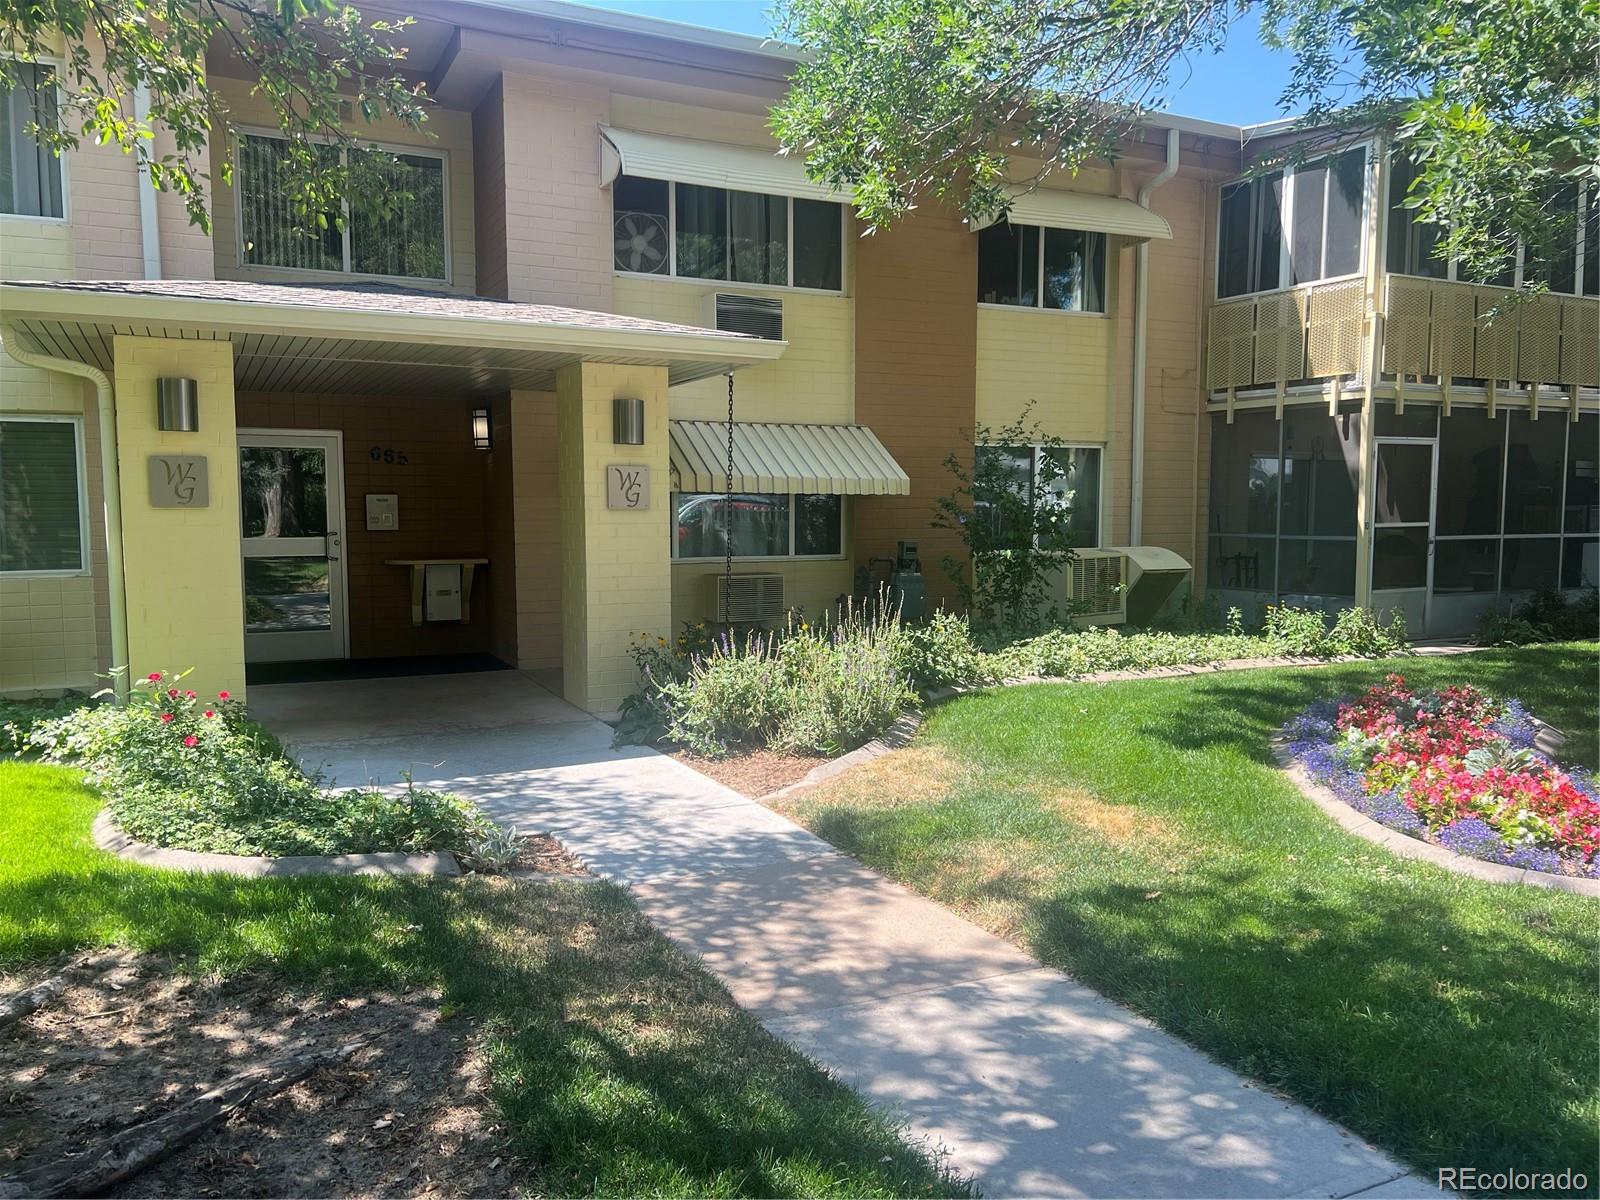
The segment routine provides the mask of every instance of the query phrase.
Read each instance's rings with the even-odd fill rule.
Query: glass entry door
[[[1405,615],[1407,629],[1415,637],[1428,630],[1435,543],[1437,444],[1433,439],[1379,439],[1376,445],[1374,520],[1371,566],[1372,605],[1381,615],[1400,609]]]
[[[246,662],[263,662],[347,657],[346,586],[343,558],[344,508],[341,438],[337,433],[240,431],[239,447]]]

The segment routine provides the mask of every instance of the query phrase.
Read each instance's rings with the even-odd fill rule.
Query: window
[[[1104,233],[1001,223],[986,227],[979,232],[978,301],[982,303],[1100,313],[1105,312],[1106,238]]]
[[[1297,409],[1286,412],[1281,423],[1271,411],[1240,412],[1231,426],[1221,417],[1214,419],[1209,548],[1213,584],[1221,589],[1262,594],[1262,598],[1352,598],[1355,592],[1356,506],[1359,472],[1359,416],[1330,416],[1324,411]]]
[[[707,187],[623,175],[613,182],[615,271],[835,291],[842,288],[843,210],[839,203]]]
[[[249,265],[433,280],[447,280],[445,164],[442,156],[429,153],[354,150],[351,154],[371,156],[371,162],[352,164],[372,168],[394,209],[385,216],[347,205],[327,213],[321,227],[309,230],[296,214],[289,193],[289,145],[283,138],[248,133],[240,138],[238,174],[242,261]],[[312,151],[331,163],[347,152],[336,146],[318,144]]]
[[[53,68],[40,64],[12,62],[11,67],[17,78],[16,86],[0,91],[0,212],[13,215],[54,218],[64,217],[62,166],[60,158],[28,133],[29,127],[54,128],[58,121],[56,78]]]
[[[83,480],[77,421],[59,418],[8,417],[0,421],[0,572],[82,572],[86,567]]]
[[[1101,448],[1081,446],[979,445],[975,451],[985,478],[997,478],[999,486],[1031,507],[1045,502],[1064,510],[1067,544],[1073,547],[1098,547],[1099,540]],[[1009,531],[999,527],[1006,516],[997,496],[980,489],[974,494],[974,519],[991,523],[997,542],[1005,545],[1026,534],[1026,530]]]
[[[720,493],[679,493],[674,498],[675,519],[672,556],[677,559],[721,559],[726,555],[730,539],[735,558],[814,557],[838,558],[843,555],[843,505],[841,496],[817,494],[772,494],[742,493],[726,497]]]
[[[1218,296],[1227,297],[1351,275],[1361,271],[1365,204],[1366,146],[1357,147],[1308,163],[1223,186],[1220,198],[1218,263]]]

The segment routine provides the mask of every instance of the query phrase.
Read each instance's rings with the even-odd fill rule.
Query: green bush
[[[1589,587],[1570,596],[1557,592],[1540,593],[1517,605],[1508,614],[1492,610],[1482,614],[1474,641],[1481,645],[1515,645],[1590,639],[1600,635],[1600,591]]]
[[[993,681],[993,665],[975,642],[967,619],[940,609],[926,623],[905,625],[904,635],[908,653],[908,671],[914,686],[923,691],[964,686]]]
[[[469,854],[493,830],[493,823],[462,798],[409,787],[396,797],[373,790],[329,791],[286,758],[276,740],[247,719],[243,707],[223,693],[210,702],[181,686],[183,676],[154,674],[134,684],[128,703],[84,707],[34,726],[27,744],[50,760],[78,765],[105,794],[118,823],[134,839],[166,847],[233,854],[283,855],[448,850]]]
[[[95,702],[82,692],[70,691],[56,697],[0,698],[0,753],[13,754],[21,751],[34,727],[42,722],[58,718]]]

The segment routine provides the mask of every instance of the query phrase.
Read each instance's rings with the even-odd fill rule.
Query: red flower
[[[180,695],[178,689],[174,688],[169,690],[168,693],[169,698],[176,698]]]
[[[191,734],[184,738],[183,743],[186,747],[193,747],[198,744],[198,739],[196,736]]]
[[[194,690],[186,690],[184,693],[185,698],[190,699],[196,698],[197,694]]]
[[[159,672],[153,672],[147,676],[148,681],[155,682],[160,681],[163,675]]]
[[[170,724],[174,719],[174,714],[170,712],[164,712],[160,714],[160,718],[163,724]]]
[[[230,693],[225,690],[219,692],[218,695],[219,700],[225,701],[230,698]]]
[[[208,718],[214,718],[215,714],[216,713],[212,710],[209,709],[204,711],[204,717]]]

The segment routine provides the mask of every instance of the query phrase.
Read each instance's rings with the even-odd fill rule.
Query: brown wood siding
[[[977,352],[976,239],[959,219],[924,209],[906,220],[855,243],[856,420],[872,429],[911,478],[909,497],[862,497],[853,504],[852,547],[855,563],[893,555],[898,538],[918,540],[931,603],[954,604],[953,590],[939,564],[943,555],[964,556],[957,535],[930,527],[936,498],[953,490],[954,482],[944,462],[955,451],[970,465],[974,424]]]
[[[470,624],[444,623],[411,624],[409,572],[384,560],[453,557],[490,557],[489,576],[499,567],[491,558],[489,456],[471,445],[470,412],[475,402],[457,396],[426,399],[359,395],[255,394],[237,396],[237,419],[240,429],[340,430],[344,436],[345,540],[351,656],[355,658],[489,652],[497,587],[481,568],[474,582]],[[399,497],[399,529],[392,531],[365,530],[365,495],[391,492]],[[381,451],[393,449],[406,455],[405,465],[383,461]]]

